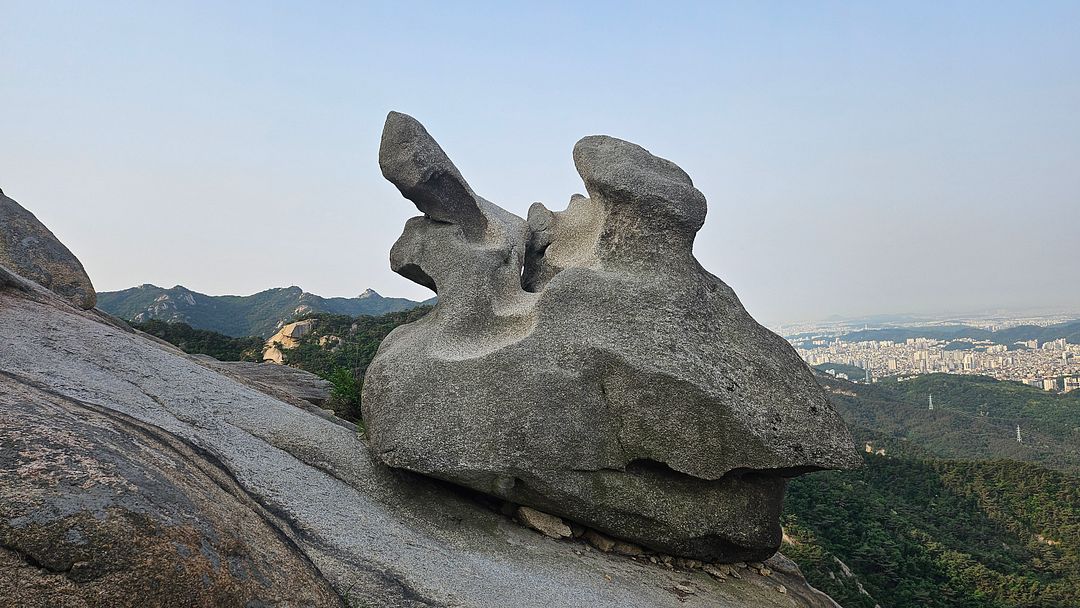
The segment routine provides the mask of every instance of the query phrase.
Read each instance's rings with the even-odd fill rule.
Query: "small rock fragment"
[[[571,522],[569,525],[573,538],[579,538],[583,536],[586,530],[584,526]]]
[[[713,564],[704,564],[702,568],[703,571],[717,579],[722,581],[727,579],[725,572],[719,567]]]
[[[522,524],[547,536],[553,538],[565,538],[571,536],[571,530],[560,518],[525,506],[519,506],[516,513],[519,520]]]
[[[606,552],[610,552],[614,549],[615,541],[600,533],[590,529],[584,533],[583,538],[591,545],[601,551]]]
[[[673,587],[677,594],[681,596],[691,595],[695,595],[695,589],[689,585],[689,581],[685,581],[680,583],[676,583]]]
[[[777,553],[764,562],[765,566],[772,570],[773,572],[777,572],[798,577],[803,576],[797,565],[791,560],[781,554]]]
[[[778,585],[776,588],[777,591],[782,594],[786,594],[788,592],[787,591],[786,587],[782,585]]]
[[[643,549],[639,546],[631,543],[620,541],[616,541],[612,549],[616,553],[629,556],[637,556],[643,554]]]

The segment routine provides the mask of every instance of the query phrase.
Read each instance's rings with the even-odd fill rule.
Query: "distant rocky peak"
[[[307,293],[300,287],[295,285],[285,287],[275,287],[267,289],[266,292],[277,292],[295,293],[303,295]]]
[[[167,301],[180,301],[192,306],[196,305],[195,292],[192,291],[181,285],[177,285],[167,290],[156,298],[155,303]],[[177,300],[172,300],[174,296]]]
[[[358,299],[377,298],[382,298],[382,296],[371,288],[368,288],[358,296]]]

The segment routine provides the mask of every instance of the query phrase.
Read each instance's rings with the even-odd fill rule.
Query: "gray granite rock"
[[[35,282],[68,299],[71,303],[84,309],[94,308],[96,301],[96,293],[80,261],[30,212],[0,191],[0,266],[5,266],[18,275]]]
[[[646,560],[585,550],[584,541],[547,539],[444,484],[381,465],[356,430],[258,391],[95,310],[78,310],[44,289],[0,269],[0,507],[0,597],[21,606],[306,606],[335,606],[517,608],[659,608],[834,607],[828,597],[812,589],[795,570],[764,577],[747,570],[742,579],[722,581],[700,570],[671,570]]]
[[[694,236],[705,220],[706,201],[680,167],[628,142],[605,136],[584,137],[574,148],[574,160],[589,196],[575,196],[566,211],[553,212],[535,203],[526,222],[476,195],[431,136],[411,117],[392,112],[387,119],[380,151],[382,173],[426,215],[410,219],[390,254],[392,269],[437,291],[440,299],[430,314],[389,334],[367,372],[362,399],[364,420],[376,455],[389,466],[440,478],[568,519],[663,552],[713,561],[761,560],[775,552],[781,541],[779,515],[787,478],[816,470],[856,466],[859,461],[849,432],[796,352],[781,338],[752,320],[728,285],[702,268],[692,254]]]
[[[8,373],[0,373],[0,595],[5,605],[22,607],[91,606],[345,606],[337,593],[313,565],[272,522],[274,516],[249,497],[233,479],[190,446],[158,428],[94,404],[72,399]]]
[[[329,400],[332,384],[319,376],[301,369],[278,364],[235,361],[220,361],[206,355],[194,355],[208,366],[275,397],[289,402],[302,401],[321,407]]]

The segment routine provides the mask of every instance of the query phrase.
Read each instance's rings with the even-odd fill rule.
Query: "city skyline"
[[[797,351],[807,364],[839,378],[859,382],[876,382],[883,378],[893,378],[901,381],[915,376],[937,373],[989,376],[997,380],[1021,382],[1048,391],[1067,393],[1080,388],[1080,345],[1070,344],[1066,338],[1043,341],[1035,339],[1018,341],[1013,344],[1001,344],[986,340],[961,339],[947,340],[924,338],[909,338],[902,341],[890,340],[872,340],[846,341],[842,338],[814,339],[796,346]]]
[[[389,296],[425,299],[428,293],[390,272],[385,253],[415,209],[379,176],[374,150],[386,111],[398,109],[418,116],[448,150],[478,193],[522,216],[534,200],[560,210],[582,186],[570,162],[576,139],[599,132],[634,141],[684,167],[709,201],[709,213],[694,250],[704,267],[731,285],[754,317],[769,326],[841,316],[1041,307],[1080,310],[1080,282],[1069,279],[1080,215],[1080,114],[1080,41],[1073,32],[1080,5],[1050,2],[1024,7],[981,3],[876,5],[703,3],[686,5],[676,17],[649,5],[552,3],[520,9],[493,4],[469,12],[438,4],[292,8],[253,3],[162,5],[11,2],[0,25],[0,74],[4,87],[0,188],[40,217],[81,258],[98,290],[118,290],[145,283],[181,285],[209,294],[245,294],[293,284],[323,296],[354,296],[368,287]]]

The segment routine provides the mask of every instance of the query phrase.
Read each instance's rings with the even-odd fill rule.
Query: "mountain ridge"
[[[1064,338],[1073,343],[1080,342],[1080,319],[1045,326],[1021,325],[998,330],[989,330],[962,324],[948,325],[934,325],[911,327],[871,329],[859,330],[846,333],[841,336],[845,341],[852,342],[871,340],[881,340],[899,342],[909,339],[922,338],[944,340],[951,340],[963,338],[988,341],[1009,346],[1016,342],[1036,339],[1041,342]]]
[[[435,299],[420,302],[407,299],[384,297],[370,288],[355,297],[324,297],[310,293],[297,286],[271,288],[247,296],[229,295],[214,296],[195,291],[181,285],[165,288],[146,283],[126,290],[98,292],[98,308],[122,319],[142,322],[157,320],[172,323],[184,323],[196,329],[208,330],[235,337],[250,336],[269,337],[283,324],[299,316],[317,312],[354,316],[367,315],[378,315],[406,310],[430,303]]]

